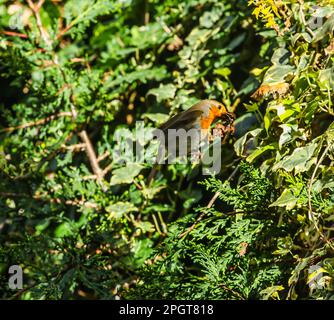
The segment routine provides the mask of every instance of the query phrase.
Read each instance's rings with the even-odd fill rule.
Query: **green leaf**
[[[295,196],[294,195],[290,189],[285,189],[282,193],[281,195],[276,201],[269,205],[269,207],[276,207],[274,206],[282,207],[286,207],[287,210],[289,210],[293,209],[296,204],[297,204],[298,198]]]
[[[110,186],[121,184],[128,184],[132,183],[134,178],[138,175],[143,168],[143,166],[139,164],[135,163],[128,163],[125,167],[113,170],[112,172],[112,176],[110,182]]]
[[[334,89],[334,67],[330,68],[329,68],[322,70],[320,70],[319,75],[319,81],[322,87],[322,88],[326,89],[331,88],[333,91]]]
[[[146,118],[147,118],[153,122],[158,126],[162,124],[168,120],[170,116],[168,114],[160,113],[146,113],[141,117]]]
[[[135,81],[139,81],[142,83],[147,83],[147,81],[152,80],[157,80],[157,81],[161,80],[166,77],[166,68],[163,66],[151,68],[149,66],[145,66],[143,67],[138,69],[132,72],[119,76],[115,79],[111,78],[110,80],[105,82],[105,85],[104,85],[106,89],[113,88],[124,83],[131,84],[135,82]]]
[[[54,231],[55,237],[61,238],[72,235],[73,231],[74,231],[72,225],[68,222],[66,221],[59,225],[58,226]]]
[[[280,161],[275,164],[273,168],[273,171],[280,169],[290,172],[294,169],[296,174],[303,172],[308,171],[311,166],[316,162],[316,157],[315,152],[319,146],[315,140],[304,147],[296,148],[291,155],[285,157]]]
[[[130,264],[138,267],[142,266],[145,261],[150,257],[153,251],[152,247],[153,243],[151,239],[145,238],[147,239],[136,239],[132,244],[131,253],[132,251],[132,256],[128,258]]]
[[[133,204],[129,202],[118,202],[113,204],[112,204],[107,207],[106,210],[109,214],[108,218],[111,219],[119,219],[119,218],[123,217],[123,215],[130,212],[134,212],[138,211],[138,208]]]
[[[269,150],[274,150],[276,149],[276,145],[274,144],[269,144],[271,145],[266,145],[262,147],[257,148],[256,150],[249,155],[246,159],[246,161],[251,163],[252,162],[258,157],[264,153],[265,152]]]
[[[279,139],[279,148],[282,149],[282,147],[288,143],[293,141],[298,138],[302,140],[306,140],[306,136],[303,129],[299,128],[298,129],[298,125],[287,124],[283,124],[279,126],[283,131]]]
[[[214,74],[220,75],[224,77],[228,77],[231,73],[231,70],[229,68],[225,67],[226,68],[222,68],[216,69],[214,70]]]
[[[329,7],[329,11],[331,14],[331,15],[321,27],[316,30],[311,41],[315,43],[320,41],[324,38],[329,34],[332,34],[334,30],[334,19],[333,8],[331,7]]]
[[[142,233],[153,232],[155,229],[152,223],[148,221],[141,221],[137,223],[136,222],[136,227],[140,229]]]
[[[211,29],[214,25],[219,19],[221,15],[223,8],[224,7],[215,7],[210,11],[205,11],[203,15],[200,18],[199,23],[200,21],[200,26],[202,26],[209,29],[210,27]]]
[[[270,298],[274,298],[279,299],[279,291],[281,291],[285,289],[283,286],[279,285],[275,286],[272,286],[265,289],[260,292],[260,294],[263,300],[269,300]]]
[[[285,82],[286,77],[290,75],[295,71],[295,67],[288,65],[274,65],[269,68],[265,74],[263,82],[263,84],[274,84],[281,83]]]
[[[156,96],[158,102],[160,102],[164,100],[171,99],[175,97],[176,89],[175,85],[171,84],[165,84],[167,85],[159,84],[161,85],[157,88],[152,89],[148,91],[147,95],[152,95]]]
[[[163,29],[160,23],[150,23],[150,24],[143,26],[139,26],[141,27],[136,26],[132,27],[131,32],[131,34],[130,45],[136,48],[140,49],[144,49],[151,46],[161,43],[169,36]]]
[[[262,131],[263,130],[259,128],[248,132],[242,137],[237,140],[234,145],[234,147],[235,151],[238,156],[243,156],[245,151],[246,142],[250,139],[255,139],[259,136]]]

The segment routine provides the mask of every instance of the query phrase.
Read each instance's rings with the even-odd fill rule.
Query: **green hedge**
[[[39,1],[40,7],[32,1],[1,1],[0,6],[0,246],[0,297],[7,299],[113,299],[117,298],[240,299],[333,299],[334,251],[333,230],[334,204],[334,162],[333,90],[334,18],[333,1],[205,0],[125,0]],[[227,141],[222,150],[223,168],[219,175],[209,178],[201,175],[199,168],[188,165],[165,165],[152,184],[145,183],[152,165],[132,163],[126,154],[123,164],[115,156],[122,146],[114,140],[118,133],[132,140],[137,121],[143,121],[145,130],[149,130],[199,100],[208,98],[218,99],[237,115],[236,134]],[[8,287],[8,267],[19,264],[24,270],[24,289],[15,292]]]

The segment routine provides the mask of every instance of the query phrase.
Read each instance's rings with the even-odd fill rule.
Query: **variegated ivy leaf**
[[[234,147],[235,151],[238,156],[243,156],[246,151],[246,153],[248,152],[247,147],[248,149],[248,142],[251,140],[255,140],[255,143],[262,130],[263,129],[258,129],[260,128],[253,130],[248,132],[242,137],[237,140],[234,145]]]
[[[299,129],[297,124],[293,125],[294,124],[283,124],[279,126],[283,131],[279,139],[279,148],[281,149],[283,146],[284,145],[298,138],[302,140],[306,140],[306,137],[304,131],[303,133],[303,129],[300,128]]]
[[[313,140],[312,142],[307,145],[303,147],[297,148],[294,150],[292,154],[285,157],[280,161],[273,166],[273,171],[279,170],[277,169],[282,169],[288,172],[295,170],[296,174],[303,172],[308,171],[312,165],[316,162],[317,156],[316,152],[319,147],[318,141]]]

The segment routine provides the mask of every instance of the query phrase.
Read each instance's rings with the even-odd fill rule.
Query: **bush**
[[[333,147],[333,44],[334,14],[332,1],[234,1],[202,0],[180,1],[151,1],[71,0],[56,2],[46,0],[37,5],[30,1],[1,2],[0,77],[2,92],[0,107],[0,285],[2,298],[83,299],[150,298],[209,299],[333,299],[334,249],[332,222],[334,214]],[[221,101],[237,116],[235,137],[228,139],[222,150],[223,168],[219,175],[205,180],[197,168],[187,165],[169,165],[164,167],[150,186],[146,181],[152,165],[134,163],[128,154],[123,160],[116,157],[122,145],[115,137],[120,136],[132,142],[138,121],[143,121],[143,130],[149,130],[197,101],[208,97]],[[8,288],[8,267],[19,264],[24,270],[24,290],[15,292]]]

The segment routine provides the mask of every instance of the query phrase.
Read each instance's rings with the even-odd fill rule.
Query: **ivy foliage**
[[[6,299],[112,299],[120,298],[239,299],[333,299],[334,251],[333,235],[334,195],[333,165],[334,117],[333,104],[334,4],[332,0],[312,1],[178,0],[4,1],[0,3],[0,210],[0,296]],[[136,161],[123,141],[134,142],[139,129],[148,133],[171,116],[206,97],[218,100],[237,116],[235,136],[228,139],[222,149],[222,170],[216,177],[203,177],[198,167],[176,164],[163,167],[151,185],[146,180],[153,165]],[[24,270],[24,289],[15,292],[8,287],[8,267],[19,264]],[[154,152],[139,138],[146,153]]]

